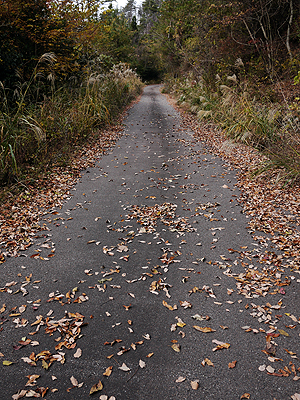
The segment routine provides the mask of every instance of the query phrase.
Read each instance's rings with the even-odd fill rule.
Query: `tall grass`
[[[186,107],[192,112],[196,114],[199,120],[209,120],[219,125],[227,137],[237,142],[242,142],[259,150],[266,158],[262,165],[258,166],[255,173],[259,174],[270,169],[278,169],[278,178],[290,182],[300,179],[300,104],[289,104],[285,102],[271,102],[266,95],[258,98],[248,82],[239,83],[235,75],[231,75],[222,81],[218,76],[212,91],[212,86],[207,84],[201,79],[197,82],[190,77],[183,79],[167,79],[164,91],[172,93],[177,97],[178,103]]]
[[[29,168],[43,168],[47,165],[65,161],[74,146],[79,145],[91,135],[100,132],[100,128],[114,120],[125,106],[141,92],[142,83],[137,74],[126,65],[122,63],[115,65],[108,71],[101,72],[101,68],[95,68],[96,73],[90,70],[73,86],[67,82],[57,85],[52,67],[56,61],[54,54],[49,53],[42,56],[38,62],[28,82],[20,82],[13,94],[0,83],[2,105],[0,109],[0,184],[4,185],[21,179]]]

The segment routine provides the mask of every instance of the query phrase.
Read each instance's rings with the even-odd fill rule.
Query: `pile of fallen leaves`
[[[176,216],[177,205],[172,203],[164,203],[160,205],[156,204],[155,206],[145,206],[131,205],[131,213],[127,215],[127,219],[136,219],[138,223],[142,225],[139,233],[152,233],[156,231],[156,226],[158,221],[160,221],[166,226],[168,226],[171,232],[192,232],[196,230],[188,223],[186,218]]]

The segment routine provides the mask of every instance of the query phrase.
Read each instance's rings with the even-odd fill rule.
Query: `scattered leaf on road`
[[[176,383],[180,383],[185,381],[186,379],[186,377],[183,377],[182,376],[178,377],[175,381]]]
[[[100,381],[96,384],[94,384],[90,390],[89,394],[92,395],[94,393],[99,391],[103,389],[103,385],[101,381],[99,380]]]
[[[216,330],[213,329],[209,327],[204,327],[194,326],[192,327],[198,331],[205,333],[215,332]]]
[[[119,366],[119,369],[126,372],[130,371],[130,368],[128,367],[127,366],[124,362],[120,368]]]
[[[199,387],[199,381],[197,380],[193,381],[191,381],[191,386],[193,390],[197,390]]]
[[[103,374],[105,376],[109,377],[111,375],[113,367],[111,365],[110,368],[109,366]]]

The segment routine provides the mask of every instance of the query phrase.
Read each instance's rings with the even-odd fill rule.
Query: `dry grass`
[[[178,103],[197,115],[198,119],[211,121],[219,125],[228,139],[245,144],[259,150],[265,157],[265,161],[256,168],[255,175],[260,174],[269,170],[277,170],[279,180],[283,180],[288,184],[300,179],[300,103],[288,101],[283,95],[279,102],[271,102],[267,96],[258,96],[247,82],[239,83],[235,75],[227,77],[226,82],[217,79],[215,92],[201,80],[197,82],[190,78],[182,80],[168,80],[164,89],[178,98]]]
[[[23,179],[31,168],[37,170],[54,165],[65,164],[73,147],[81,144],[91,135],[107,124],[113,121],[130,101],[134,99],[141,91],[142,83],[136,74],[125,64],[114,65],[110,71],[101,73],[91,71],[74,87],[70,88],[70,85],[62,84],[55,89],[55,80],[52,67],[56,59],[54,55],[46,53],[42,56],[36,66],[29,81],[19,84],[13,98],[8,99],[7,90],[1,85],[2,106],[0,110],[0,185],[5,185],[17,182]]]

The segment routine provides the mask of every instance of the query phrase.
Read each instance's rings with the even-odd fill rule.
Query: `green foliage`
[[[294,78],[294,84],[296,85],[300,83],[300,71],[298,71],[298,73]]]

